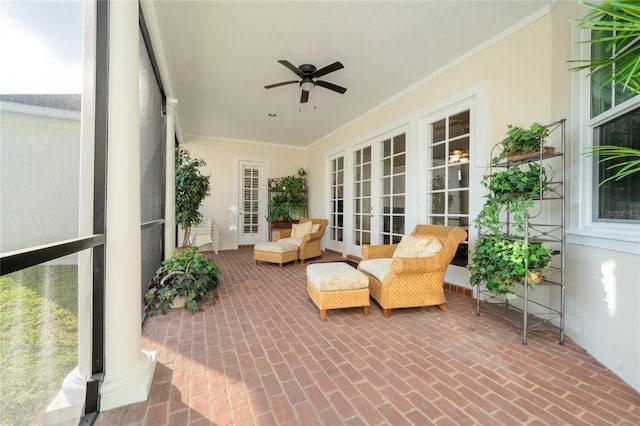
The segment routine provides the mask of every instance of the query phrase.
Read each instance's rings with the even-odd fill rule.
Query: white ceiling
[[[170,80],[165,83],[167,95],[178,99],[178,122],[183,138],[199,137],[254,141],[302,147],[306,147],[376,107],[509,28],[555,2],[550,0],[450,1],[195,1],[161,0],[145,5],[145,13],[157,17],[157,25],[149,25],[159,63]],[[326,75],[320,79],[348,88],[342,95],[320,87],[311,92],[308,103],[300,104],[301,87],[293,84],[267,90],[264,85],[299,79],[295,74],[276,61],[286,59],[296,66],[308,62],[320,68],[339,60],[345,68]]]

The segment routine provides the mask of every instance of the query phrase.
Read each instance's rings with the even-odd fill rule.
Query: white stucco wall
[[[186,140],[183,147],[190,151],[193,158],[201,158],[206,162],[206,166],[201,169],[202,174],[211,176],[211,195],[204,202],[200,211],[204,216],[213,218],[220,236],[220,250],[236,249],[238,242],[237,230],[238,222],[238,212],[236,188],[237,175],[236,166],[239,158],[265,161],[268,165],[269,169],[267,178],[295,175],[300,167],[307,169],[308,163],[308,156],[304,150],[297,148],[291,148],[270,144],[252,143],[214,139],[195,138]],[[308,180],[320,179],[320,175],[309,175]],[[182,233],[180,232],[178,243],[182,243]]]
[[[4,252],[78,237],[80,128],[80,114],[76,112],[7,103],[3,101],[0,116],[0,190],[2,202],[0,206],[0,252]]]

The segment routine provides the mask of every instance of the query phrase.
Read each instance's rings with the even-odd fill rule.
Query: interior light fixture
[[[453,150],[449,153],[448,162],[451,164],[460,163],[469,161],[469,153],[463,150],[455,149],[457,150]]]
[[[302,89],[303,90],[309,92],[315,87],[315,83],[313,80],[304,78],[301,82],[300,85]]]

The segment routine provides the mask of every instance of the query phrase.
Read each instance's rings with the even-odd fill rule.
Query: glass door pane
[[[360,246],[371,243],[371,222],[370,220],[373,210],[371,194],[372,149],[371,145],[358,150],[353,153],[354,174],[353,191],[353,244]]]
[[[429,148],[427,194],[427,223],[458,227],[468,230],[469,220],[469,174],[470,128],[470,111],[466,110],[446,117],[433,122],[429,125]],[[457,255],[452,263],[464,267],[467,263],[467,241],[460,245]]]
[[[344,156],[340,156],[330,160],[330,200],[329,239],[331,242],[342,243],[344,240]]]
[[[382,157],[380,161],[381,165],[380,187],[380,208],[376,209],[380,214],[379,242],[383,244],[392,244],[400,241],[405,232],[405,196],[406,152],[405,133],[392,137],[381,142]]]

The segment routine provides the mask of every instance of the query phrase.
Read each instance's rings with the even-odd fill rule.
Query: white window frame
[[[570,130],[571,138],[571,163],[569,168],[572,185],[570,195],[571,212],[569,226],[566,232],[566,241],[569,243],[635,254],[640,254],[640,225],[636,223],[599,222],[593,220],[594,202],[594,187],[597,183],[594,175],[593,158],[580,154],[593,145],[594,128],[614,118],[640,107],[640,95],[630,99],[591,119],[590,114],[591,92],[588,71],[574,72],[572,78],[572,119],[573,125]],[[585,58],[590,57],[590,43],[585,43],[590,35],[589,31],[573,29],[572,57]]]

